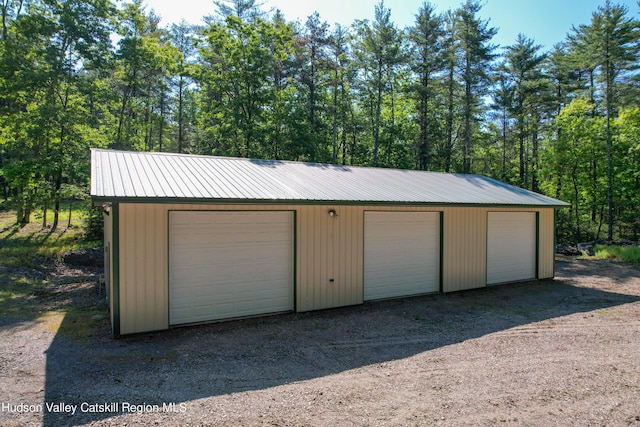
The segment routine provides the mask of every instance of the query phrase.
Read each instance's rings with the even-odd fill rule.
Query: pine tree
[[[177,134],[177,153],[184,152],[186,143],[188,139],[187,135],[188,121],[186,118],[186,102],[189,96],[189,86],[193,81],[192,76],[194,73],[193,66],[195,61],[196,49],[194,45],[195,35],[198,28],[189,24],[183,20],[180,24],[171,26],[171,40],[180,53],[177,65],[177,74],[173,80],[173,85],[177,93],[176,119],[178,127]],[[159,136],[159,151],[163,151],[163,139],[162,132]]]
[[[624,74],[638,68],[638,42],[640,38],[638,31],[638,22],[626,16],[628,11],[625,6],[613,5],[607,0],[604,6],[598,7],[597,11],[593,13],[590,25],[582,25],[573,29],[570,38],[573,47],[586,64],[598,71],[599,80],[604,92],[604,107],[606,123],[606,138],[608,236],[610,242],[613,238],[614,211],[613,200],[614,183],[613,178],[612,140],[611,122],[618,110],[618,104],[616,98],[616,93],[619,80]]]
[[[323,103],[322,99],[324,94],[322,88],[326,86],[322,82],[327,78],[329,47],[330,47],[329,26],[326,21],[321,21],[320,15],[317,12],[307,18],[305,26],[305,31],[302,37],[305,49],[305,53],[304,64],[302,70],[302,80],[308,91],[308,103],[310,135],[313,139],[312,144],[317,147],[316,152],[323,141],[321,126],[320,110],[319,105]]]
[[[435,7],[429,3],[424,3],[416,16],[415,26],[409,30],[409,39],[411,43],[411,67],[416,76],[416,80],[411,89],[417,102],[419,133],[417,146],[418,168],[422,170],[428,170],[431,166],[431,157],[433,153],[433,139],[434,130],[437,126],[436,103],[437,85],[441,74],[444,69],[444,63],[443,41],[444,33],[442,17],[435,13]]]
[[[498,66],[494,79],[495,88],[492,94],[493,103],[491,105],[492,110],[495,111],[495,116],[500,125],[501,154],[500,175],[501,180],[507,182],[513,181],[507,168],[509,148],[510,148],[510,142],[511,112],[514,106],[515,94],[516,91],[512,80],[509,75],[507,64],[503,63]]]
[[[401,63],[400,34],[390,18],[391,10],[385,7],[382,1],[375,6],[375,19],[373,23],[361,21],[356,24],[356,29],[358,38],[355,50],[357,59],[361,69],[360,81],[371,124],[373,140],[372,164],[375,168],[378,164],[378,157],[380,145],[380,133],[382,126],[381,117],[383,98],[389,94],[390,82],[389,78],[393,74],[393,70]]]
[[[515,44],[506,48],[506,69],[514,85],[515,95],[511,112],[516,121],[516,129],[519,145],[519,184],[525,187],[529,186],[529,177],[531,181],[531,190],[538,191],[537,178],[535,171],[537,167],[537,146],[538,140],[537,136],[539,123],[539,114],[536,108],[540,94],[540,88],[543,84],[542,65],[546,58],[544,54],[539,53],[541,47],[532,40],[519,33]],[[529,175],[528,168],[526,142],[531,137],[534,158],[531,165],[533,170]]]
[[[342,165],[346,164],[347,148],[347,139],[348,129],[347,118],[352,108],[352,101],[349,90],[352,73],[351,60],[348,45],[349,34],[347,29],[337,23],[331,37],[331,68],[333,73],[332,84],[333,93],[331,111],[332,109],[332,163],[338,164],[338,151],[342,150]],[[338,134],[340,131],[340,144],[338,144]]]
[[[463,173],[471,173],[472,141],[474,126],[477,126],[477,116],[480,109],[483,96],[487,93],[487,89],[490,85],[491,66],[494,56],[493,52],[495,48],[490,42],[497,32],[496,28],[488,27],[488,21],[481,20],[477,15],[481,8],[480,3],[473,0],[467,0],[456,13],[456,37],[458,44],[458,56],[460,71],[460,78],[464,86],[464,92],[462,101],[464,134],[463,159]]]

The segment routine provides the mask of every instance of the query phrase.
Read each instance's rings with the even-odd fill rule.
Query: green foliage
[[[430,4],[424,4],[416,18],[415,26],[409,30],[408,38],[410,43],[409,54],[411,58],[410,68],[417,75],[408,90],[415,100],[415,107],[418,113],[417,123],[416,153],[418,164],[418,169],[425,170],[431,169],[436,159],[436,142],[442,136],[434,130],[439,128],[440,119],[437,114],[437,106],[442,88],[439,84],[439,76],[445,69],[443,42],[444,32],[442,16],[436,14],[434,6]]]
[[[14,212],[0,212],[0,265],[8,267],[35,267],[44,259],[59,259],[65,252],[76,249],[100,246],[100,240],[88,240],[85,236],[83,227],[79,226],[66,227],[62,229],[53,230],[49,227],[44,229],[40,225],[35,223],[24,226],[15,223]],[[82,223],[85,219],[82,209],[77,203],[75,208],[71,211],[78,224]],[[61,215],[61,221],[66,224],[68,209],[64,209],[65,214]],[[52,221],[54,213],[48,210],[48,220]],[[42,214],[39,210],[36,214]]]
[[[460,80],[464,85],[464,93],[461,100],[462,106],[463,147],[462,152],[464,173],[471,173],[471,163],[473,155],[473,135],[480,123],[476,118],[481,108],[482,102],[482,97],[488,93],[487,89],[490,81],[491,63],[494,57],[493,51],[496,47],[490,43],[497,30],[488,26],[488,21],[482,21],[477,15],[481,8],[480,2],[472,0],[467,0],[457,12],[455,24],[455,56],[459,57],[458,67],[460,71]]]
[[[18,223],[26,228],[32,219],[42,220],[44,230],[64,225],[66,199],[82,200],[89,185],[89,147],[98,147],[312,161],[455,172],[480,173],[570,202],[571,208],[557,211],[559,240],[598,240],[609,230],[617,237],[637,240],[640,235],[640,124],[638,78],[639,21],[625,8],[608,2],[594,11],[591,22],[572,29],[570,36],[547,52],[525,35],[520,35],[498,55],[492,40],[497,31],[480,18],[481,3],[467,0],[459,8],[439,13],[435,6],[425,2],[417,12],[414,26],[403,30],[396,27],[383,1],[373,6],[374,19],[332,28],[315,13],[303,23],[289,23],[280,12],[266,13],[255,0],[215,1],[219,13],[206,18],[204,28],[181,24],[162,29],[160,17],[146,10],[143,0],[118,3],[108,0],[6,1],[0,45],[0,188],[7,207],[15,209]],[[90,238],[100,238],[101,211],[88,207],[83,213]]]
[[[114,71],[112,75],[112,83],[115,87],[115,101],[110,107],[115,122],[112,126],[111,143],[112,148],[131,150],[154,150],[163,148],[168,109],[167,103],[168,81],[170,76],[178,72],[184,72],[179,65],[184,59],[183,53],[170,41],[168,33],[158,27],[159,18],[152,14],[146,14],[141,1],[137,0],[132,3],[125,4],[120,13],[118,32],[122,37],[118,44],[118,48],[113,57]]]
[[[360,69],[357,79],[357,83],[362,94],[362,110],[366,113],[370,128],[372,143],[372,158],[371,163],[374,167],[378,166],[382,134],[386,126],[394,127],[395,112],[391,110],[391,121],[382,122],[382,115],[383,103],[393,102],[396,95],[397,77],[404,60],[401,48],[401,34],[391,20],[391,10],[384,7],[384,2],[380,2],[375,7],[375,20],[371,23],[367,21],[360,21],[356,23],[355,59]]]
[[[617,259],[640,266],[640,247],[634,246],[621,246],[599,245],[595,245],[595,256],[599,258],[609,259],[612,258]]]
[[[611,122],[619,105],[616,94],[620,82],[625,73],[637,70],[639,57],[639,45],[638,22],[631,18],[625,17],[628,11],[626,7],[618,5],[612,5],[608,0],[604,6],[598,7],[597,11],[593,14],[591,24],[575,28],[570,40],[573,45],[574,54],[583,67],[595,72],[604,94],[603,108],[606,119],[606,156],[608,241],[613,239],[614,213],[613,199],[614,195],[614,180],[613,137],[611,129]],[[596,89],[592,87],[591,97],[595,96],[594,91]]]
[[[546,166],[544,171],[551,179],[544,182],[543,189],[571,203],[571,209],[559,212],[559,222],[574,232],[570,237],[573,241],[595,240],[600,238],[598,231],[593,229],[590,218],[598,215],[598,210],[606,200],[606,178],[596,170],[595,160],[603,157],[605,152],[604,131],[604,120],[600,117],[592,117],[590,113],[594,105],[583,99],[577,99],[563,109],[556,118],[557,139],[543,157]]]
[[[84,91],[91,87],[82,78],[84,73],[99,65],[109,42],[110,23],[107,18],[113,12],[108,1],[85,2],[68,0],[63,2],[32,2],[28,13],[17,17],[2,44],[2,55],[7,60],[0,72],[0,78],[3,82],[1,95],[12,93],[13,102],[5,104],[4,114],[5,120],[3,140],[5,166],[2,174],[6,181],[14,190],[13,204],[18,213],[18,223],[25,224],[29,222],[31,212],[38,206],[46,207],[50,203],[54,204],[53,230],[58,226],[63,183],[85,183],[88,176],[88,151],[91,141],[98,146],[101,142],[101,131],[91,127],[91,109]]]
[[[3,285],[0,288],[0,311],[5,318],[14,319],[18,319],[28,317],[33,317],[35,312],[28,302],[31,296],[46,292],[46,288],[42,281],[28,277],[19,273],[10,273],[5,270],[0,273],[0,281]]]
[[[210,154],[227,155],[246,157],[269,157],[270,152],[278,152],[278,148],[265,146],[265,140],[277,144],[281,141],[275,137],[279,131],[291,132],[290,123],[280,123],[281,113],[276,116],[276,127],[271,126],[269,112],[280,112],[286,97],[294,95],[281,86],[269,84],[274,72],[281,61],[285,61],[292,52],[292,34],[290,25],[274,24],[257,19],[250,24],[234,16],[228,16],[223,24],[212,24],[205,30],[206,44],[200,49],[203,65],[197,70],[203,86],[203,103],[207,106],[201,112],[202,130],[210,141]]]
[[[621,237],[636,241],[640,240],[640,107],[621,110],[614,124],[614,133],[616,137],[614,145],[614,158],[616,159],[614,173],[616,178],[615,195],[614,199],[618,217],[620,218],[619,227]]]
[[[84,231],[85,233],[84,238],[89,241],[100,241],[104,238],[103,232],[104,228],[103,208],[100,206],[93,206],[90,200],[84,202],[82,207],[84,216]]]

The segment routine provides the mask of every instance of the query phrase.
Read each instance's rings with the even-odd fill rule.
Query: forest
[[[160,19],[139,0],[117,3],[111,0],[0,0],[2,27],[0,37],[0,159],[3,208],[15,210],[18,224],[29,223],[35,211],[43,212],[43,228],[56,229],[63,200],[88,199],[90,148],[188,153],[481,174],[565,201],[572,206],[557,211],[558,240],[572,242],[623,239],[638,241],[640,232],[640,25],[638,11],[607,1],[592,12],[591,22],[569,28],[566,38],[547,50],[523,33],[509,46],[497,46],[492,40],[498,31],[480,17],[481,2],[466,0],[455,10],[441,11],[426,1],[415,13],[414,25],[399,29],[383,0],[375,5],[374,20],[357,20],[349,26],[330,26],[316,12],[303,22],[291,22],[279,11],[265,11],[256,0],[217,0],[203,27],[182,23],[161,28]],[[47,210],[54,211],[53,223],[46,224]]]

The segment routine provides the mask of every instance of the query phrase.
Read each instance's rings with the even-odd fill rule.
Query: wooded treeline
[[[491,42],[497,31],[479,16],[480,2],[468,0],[456,10],[438,11],[430,2],[422,5],[411,28],[398,29],[383,1],[375,6],[375,20],[357,20],[350,27],[330,26],[316,13],[303,22],[290,22],[278,11],[263,11],[255,0],[220,0],[203,28],[182,23],[162,29],[159,18],[139,0],[117,5],[110,0],[0,0],[2,27],[0,43],[0,162],[4,202],[18,211],[18,221],[26,224],[35,208],[56,211],[55,229],[61,199],[80,197],[88,191],[89,147],[192,153],[482,174],[569,202],[572,207],[558,212],[559,239],[576,241],[619,238],[637,239],[640,232],[640,76],[638,72],[640,25],[633,11],[608,1],[593,12],[591,23],[574,27],[548,52],[526,35],[520,35],[510,46],[500,47]]]

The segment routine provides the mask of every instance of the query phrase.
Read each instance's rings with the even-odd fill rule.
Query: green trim
[[[167,241],[165,257],[166,255],[166,281],[167,285],[166,288],[167,296],[166,294],[167,302],[167,329],[170,329],[172,326],[170,320],[170,305],[171,307],[170,289],[171,285],[170,280],[170,249],[171,245],[170,220],[170,213],[173,211],[168,209],[166,211],[166,235]]]
[[[535,232],[536,236],[536,243],[535,241],[536,249],[536,271],[535,278],[539,281],[540,273],[540,211],[536,211],[535,214],[536,228]]]
[[[439,275],[439,282],[440,293],[444,293],[444,276],[443,278],[444,264],[443,256],[444,254],[444,212],[440,210],[440,244]]]
[[[497,211],[485,211],[485,233],[484,238],[485,248],[484,269],[485,267],[484,283],[484,287],[489,287],[488,278],[488,273],[489,273],[488,269],[489,265],[488,266],[489,250],[489,213]]]
[[[113,203],[111,208],[112,222],[112,249],[113,253],[112,266],[112,278],[111,276],[113,294],[111,295],[113,307],[113,336],[117,338],[121,335],[121,329],[120,324],[121,320],[120,311],[120,246],[119,219],[119,203]]]
[[[361,293],[360,303],[363,304],[365,303],[364,296],[364,287],[366,286],[365,279],[365,271],[366,273],[365,264],[365,253],[366,249],[365,234],[365,226],[366,212],[371,212],[363,209],[360,224],[361,227],[360,232],[362,237],[361,244],[362,251],[361,252],[361,272],[362,282],[360,287]]]
[[[553,260],[552,265],[552,279],[555,278],[556,268],[556,262],[555,258],[556,252],[557,239],[556,218],[556,209],[553,209],[553,241],[552,256]]]
[[[92,200],[94,204],[108,203],[162,203],[185,204],[200,204],[225,205],[234,204],[245,205],[260,204],[283,205],[298,205],[303,206],[316,205],[379,206],[412,207],[418,206],[439,207],[478,207],[531,208],[566,207],[571,206],[568,204],[513,204],[469,203],[425,202],[399,201],[370,201],[348,200],[317,200],[285,199],[224,199],[202,198],[168,198],[164,197],[150,198],[124,197],[114,197],[92,196]]]
[[[297,294],[298,296],[297,287],[297,248],[298,244],[297,235],[297,210],[293,210],[293,227],[293,312],[297,313],[298,304],[297,303]]]

